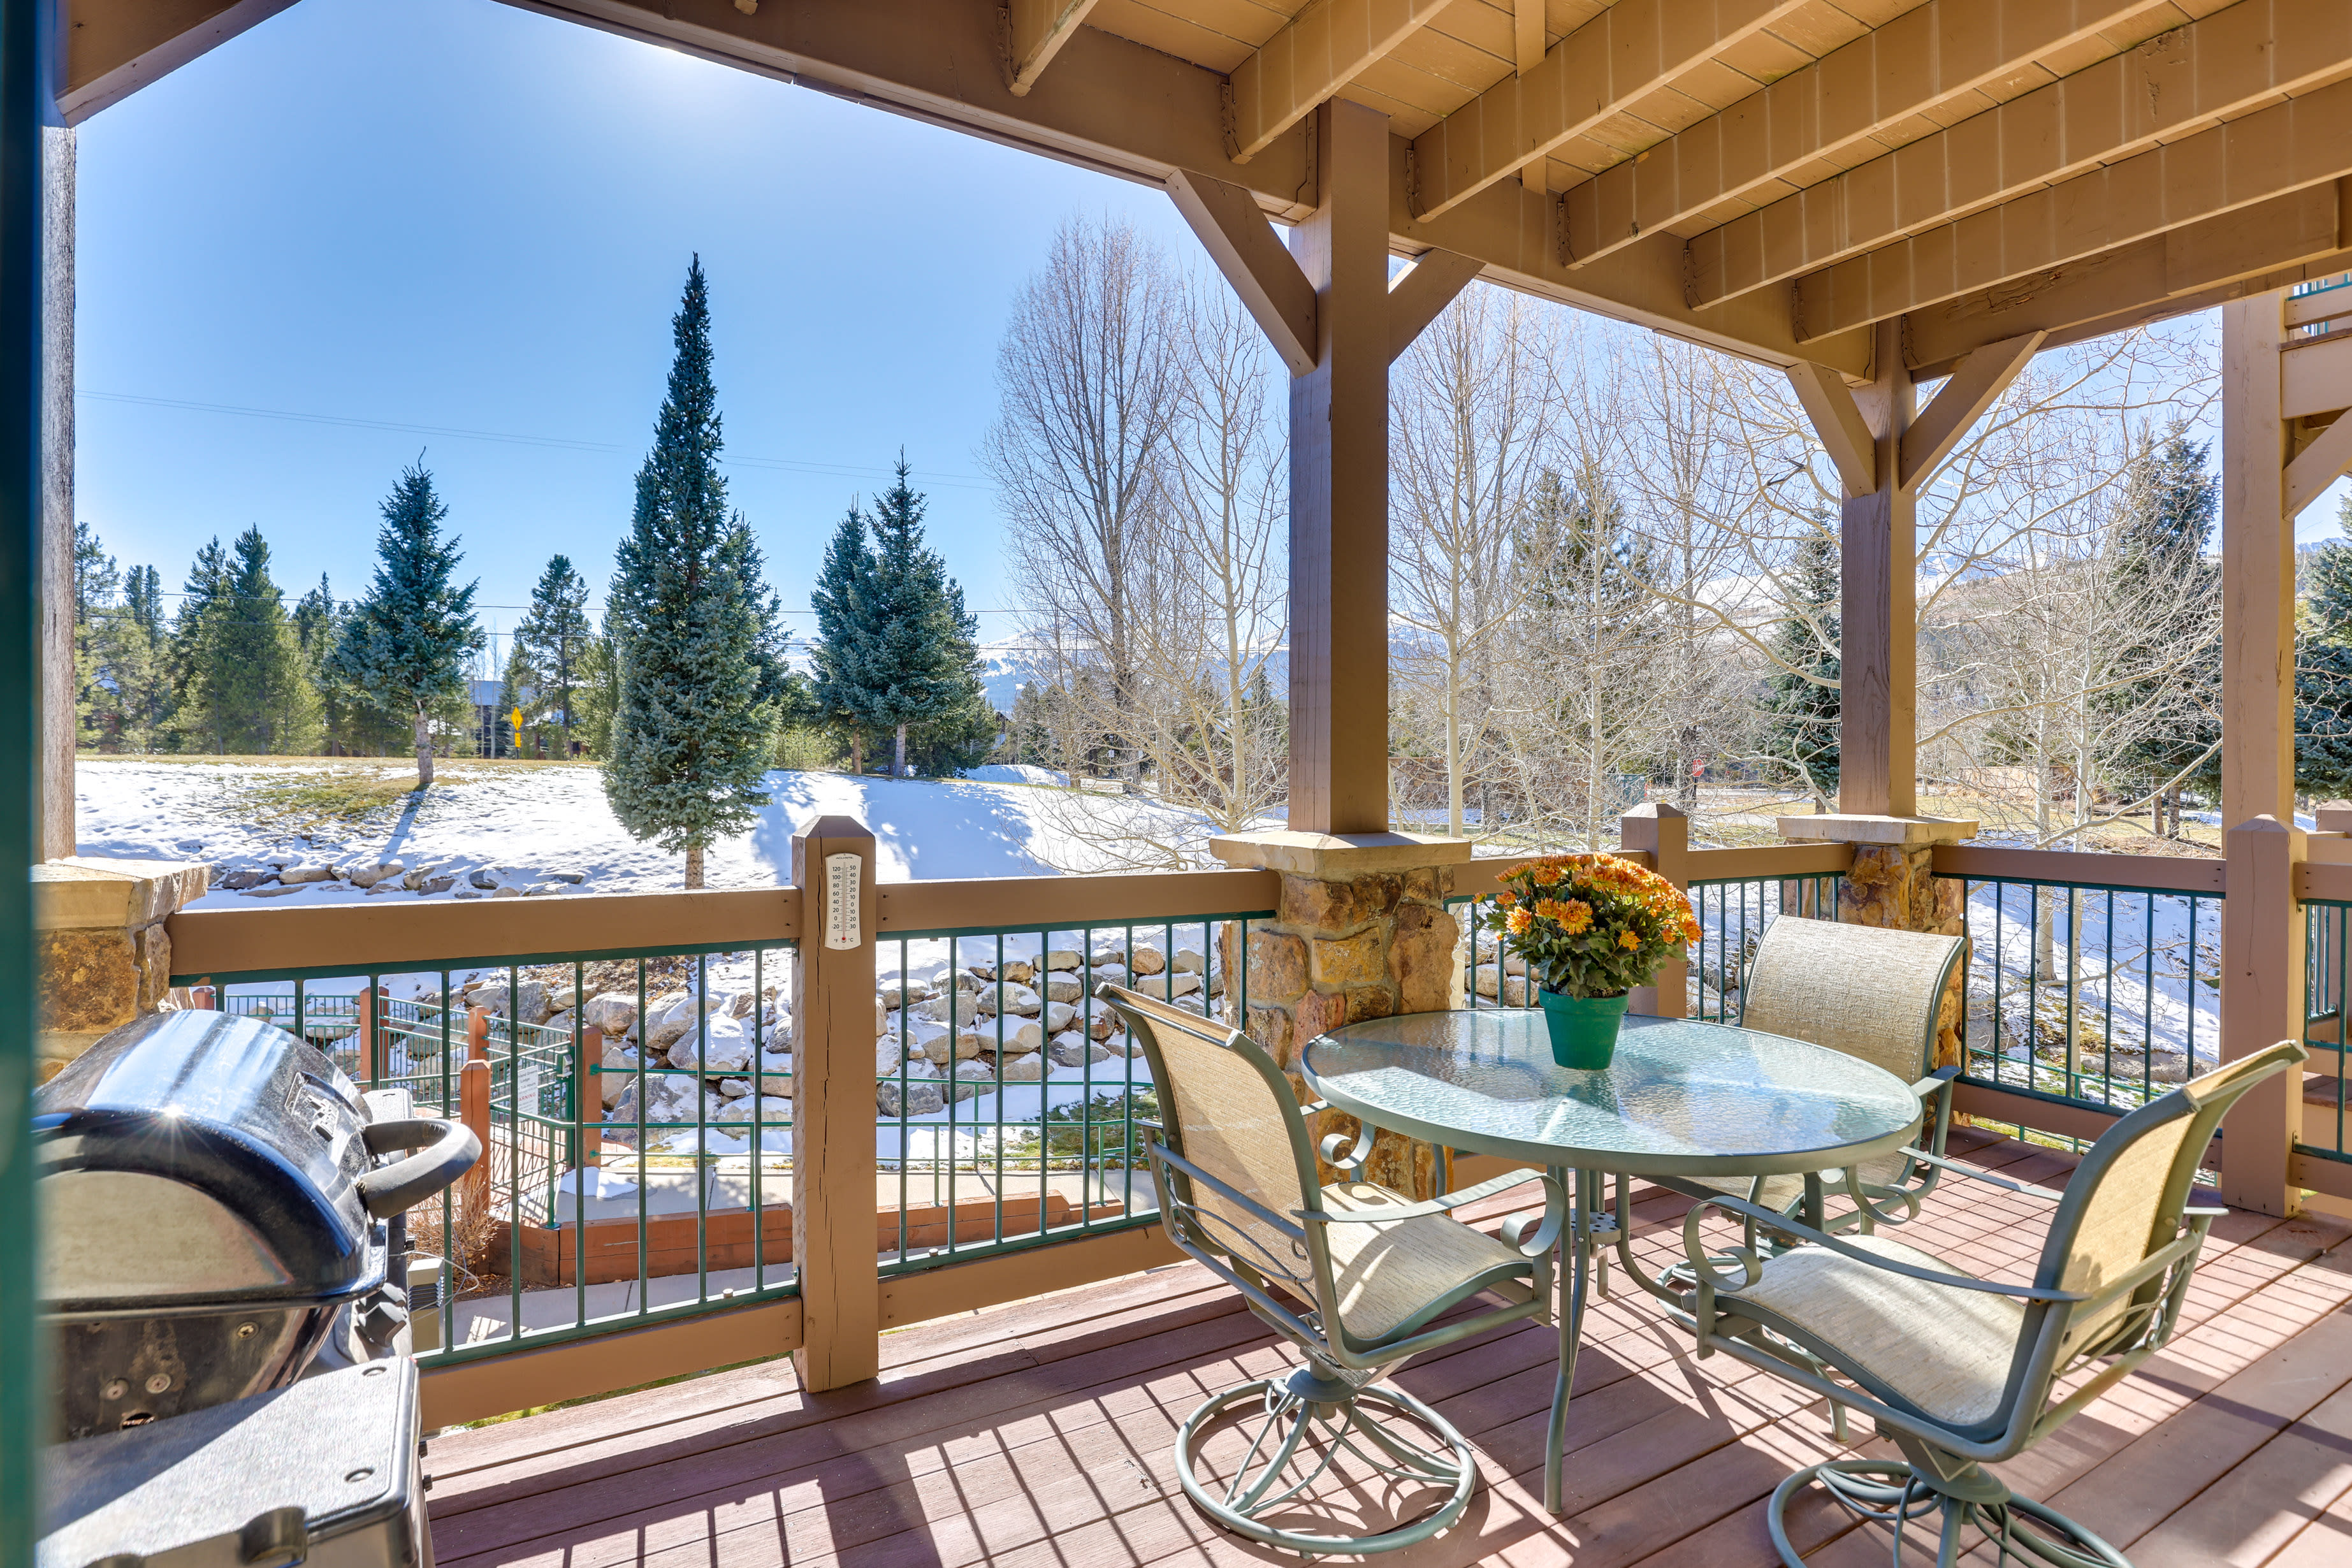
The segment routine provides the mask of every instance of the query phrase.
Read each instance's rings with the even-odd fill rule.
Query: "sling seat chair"
[[[1769,1531],[1784,1565],[1805,1568],[1786,1531],[1785,1507],[1799,1489],[1816,1481],[1853,1514],[1894,1527],[1899,1563],[1904,1522],[1940,1513],[1939,1565],[1955,1563],[1971,1521],[1994,1542],[2003,1562],[2012,1553],[2063,1568],[2129,1568],[2116,1549],[2053,1509],[2013,1493],[1983,1466],[2023,1453],[2156,1352],[2172,1332],[2214,1210],[2188,1207],[2193,1177],[2224,1114],[2253,1085],[2305,1059],[2305,1047],[2290,1039],[2231,1062],[2122,1117],[2083,1158],[2063,1194],[1996,1181],[1993,1184],[2055,1204],[2030,1287],[1986,1281],[1884,1235],[1833,1236],[1799,1225],[1775,1209],[1725,1194],[1695,1205],[1683,1227],[1689,1288],[1675,1315],[1696,1334],[1701,1358],[1721,1352],[1871,1416],[1903,1460],[1843,1459],[1811,1466],[1785,1479],[1769,1500]],[[1710,1213],[1739,1220],[1742,1243],[1710,1250],[1700,1232]],[[1784,1249],[1767,1254],[1748,1237],[1775,1235]]]
[[[1181,1008],[1106,983],[1098,990],[1144,1051],[1158,1094],[1160,1121],[1150,1127],[1150,1163],[1167,1236],[1182,1251],[1233,1286],[1257,1317],[1298,1349],[1302,1364],[1286,1376],[1258,1379],[1213,1395],[1181,1425],[1175,1452],[1181,1485],[1195,1505],[1226,1530],[1256,1542],[1308,1554],[1370,1555],[1429,1540],[1463,1515],[1477,1479],[1467,1441],[1423,1401],[1374,1379],[1412,1356],[1510,1323],[1553,1321],[1552,1251],[1567,1215],[1564,1194],[1548,1174],[1519,1171],[1426,1203],[1360,1178],[1374,1128],[1310,1142],[1307,1119],[1327,1107],[1300,1104],[1283,1071],[1256,1041]],[[1340,1479],[1342,1455],[1370,1470],[1352,1484],[1385,1487],[1412,1516],[1371,1534],[1313,1533],[1302,1513],[1309,1490],[1327,1474]],[[1452,1211],[1531,1182],[1545,1187],[1543,1211],[1506,1220],[1500,1241],[1454,1218]],[[1223,1480],[1206,1474],[1202,1453],[1219,1416],[1231,1410],[1257,1424],[1252,1441]],[[1447,1316],[1478,1296],[1500,1299],[1499,1307]],[[1318,1178],[1318,1154],[1343,1178],[1327,1184]]]

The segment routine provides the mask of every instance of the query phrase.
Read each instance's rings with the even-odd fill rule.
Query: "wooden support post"
[[[2295,568],[2293,515],[2285,497],[2292,438],[2282,390],[2289,298],[2272,291],[2223,305],[2222,419],[2223,742],[2221,759],[2227,858],[2221,1006],[2221,1057],[2232,1060],[2304,1030],[2304,926],[2294,901],[2294,865],[2304,858],[2305,836],[2295,828],[2294,706]],[[2295,1212],[2302,1195],[2288,1181],[2289,1163],[2302,1123],[2301,1074],[2288,1073],[2251,1090],[2230,1116],[2224,1141],[2223,1196],[2233,1205],[2278,1215]]]
[[[604,1113],[601,1079],[593,1069],[601,1066],[604,1048],[604,1031],[592,1027],[579,1031],[576,1074],[577,1096],[575,1110],[579,1138],[577,1164],[581,1167],[593,1167],[601,1163],[601,1128]]]
[[[1317,109],[1318,210],[1292,231],[1289,247],[1317,295],[1317,363],[1292,382],[1290,402],[1291,746],[1288,824],[1291,830],[1338,835],[1381,832],[1388,826],[1389,323],[1387,308],[1390,177],[1388,116],[1336,98]]]
[[[2224,1061],[2241,1058],[2284,1038],[2304,1037],[2305,925],[2294,898],[2294,865],[2304,858],[2305,834],[2287,822],[2262,814],[2227,831],[2219,1050]],[[2291,1070],[2253,1087],[2228,1117],[2222,1145],[2221,1194],[2229,1205],[2270,1215],[2289,1215],[2301,1207],[2301,1192],[2289,1182],[2290,1158],[2303,1129],[2303,1074]]]
[[[1853,395],[1873,439],[1874,491],[1846,496],[1842,508],[1840,809],[1843,814],[1916,816],[1916,496],[1900,483],[1900,447],[1916,412],[1913,383],[1901,356],[1900,322],[1888,320],[1874,329],[1874,382]]]
[[[2282,405],[2280,343],[2284,332],[2284,293],[2273,291],[2223,306],[2222,417],[2223,725],[2221,821],[2233,826],[2263,815],[2291,823],[2294,801],[2294,542],[2282,492],[2288,438]]]
[[[482,1151],[475,1164],[460,1180],[461,1205],[469,1220],[487,1213],[490,1193],[490,1175],[493,1161],[491,1102],[492,1068],[485,1057],[468,1060],[459,1074],[460,1121],[475,1133]]]
[[[795,949],[793,988],[794,1103],[793,1190],[793,1251],[803,1306],[803,1341],[793,1355],[802,1388],[820,1393],[878,1375],[879,1282],[876,1232],[876,929],[875,844],[871,832],[854,819],[825,816],[793,838],[793,881],[803,890],[802,934]]]
[[[467,1032],[469,1061],[488,1062],[490,1058],[489,1041],[489,1013],[480,1005],[467,1008]]]
[[[1629,850],[1645,850],[1652,856],[1652,868],[1678,887],[1687,890],[1688,819],[1684,810],[1671,804],[1653,802],[1634,806],[1620,817],[1621,846]],[[1633,990],[1627,1011],[1637,1015],[1671,1017],[1687,1016],[1687,961],[1678,959],[1660,967],[1653,985]]]

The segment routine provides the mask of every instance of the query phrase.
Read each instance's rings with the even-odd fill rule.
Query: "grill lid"
[[[105,1037],[33,1096],[39,1167],[47,1205],[41,1292],[50,1311],[71,1314],[188,1310],[220,1301],[331,1300],[372,1287],[383,1265],[356,1183],[371,1163],[362,1135],[369,1113],[356,1087],[327,1057],[291,1034],[257,1021],[209,1011],[179,1011],[142,1018]]]

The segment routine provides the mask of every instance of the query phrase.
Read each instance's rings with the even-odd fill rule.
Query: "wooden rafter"
[[[1169,180],[1167,188],[1175,205],[1294,376],[1311,371],[1318,362],[1318,302],[1314,287],[1276,233],[1247,190],[1192,171],[1180,171]]]
[[[2114,32],[2153,12],[2167,19],[2179,15],[2166,0],[1931,0],[1565,192],[1564,244],[1572,265],[1592,260],[1738,198],[1777,194],[1817,160],[1839,156],[1913,117],[1936,113],[2097,34]],[[1858,80],[1874,84],[1871,92],[1853,90]]]
[[[1433,321],[1482,271],[1482,264],[1474,258],[1439,248],[1427,252],[1391,283],[1387,300],[1391,360],[1400,356]]]
[[[1453,4],[1455,0],[1328,0],[1308,5],[1230,74],[1228,145],[1234,163],[1245,163],[1312,111],[1316,106],[1381,58]]]
[[[2312,504],[2337,479],[2352,468],[2352,416],[2339,417],[2288,464],[2284,476],[2284,505],[2286,517],[2291,521]]]
[[[1702,306],[1821,268],[1986,206],[2131,157],[2196,127],[2239,115],[2284,92],[2305,91],[2352,64],[2352,7],[2338,0],[2246,1],[1787,195],[1691,239],[1692,303]]]
[[[1953,300],[2009,278],[2020,277],[2352,174],[2352,80],[2346,80],[2002,204],[1800,279],[1792,321],[1801,342]]]
[[[1423,218],[1440,216],[1685,73],[1706,64],[1716,53],[1756,34],[1806,4],[1807,0],[1622,0],[1560,41],[1529,72],[1506,79],[1412,141],[1413,210]]]
[[[113,5],[75,5],[68,34],[65,79],[58,100],[68,123],[76,123],[291,5],[295,0],[119,0]]]
[[[1008,89],[1016,96],[1026,96],[1041,75],[1093,10],[1099,0],[1005,0],[1006,66]]]
[[[1545,0],[1513,0],[1513,45],[1515,74],[1523,78],[1540,65],[1546,51]],[[1540,192],[1546,188],[1549,154],[1542,154],[1529,160],[1521,169],[1522,183],[1530,190]]]

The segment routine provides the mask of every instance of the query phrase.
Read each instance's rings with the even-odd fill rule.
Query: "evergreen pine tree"
[[[374,575],[336,650],[336,667],[378,711],[411,729],[421,789],[430,785],[432,777],[432,717],[463,697],[470,657],[484,644],[471,607],[478,584],[457,587],[452,580],[460,557],[457,539],[441,537],[447,509],[435,492],[431,474],[419,463],[406,469],[383,506]]]
[[[993,735],[993,712],[980,687],[975,618],[966,612],[961,588],[948,576],[941,558],[926,547],[922,521],[927,503],[908,483],[909,467],[902,451],[892,485],[878,499],[866,519],[874,539],[872,592],[866,601],[867,660],[863,676],[869,697],[866,717],[877,727],[896,731],[894,773],[906,775],[909,726],[944,727],[963,737],[957,754],[968,752],[971,737],[983,727]],[[934,749],[942,744],[943,731],[929,738]]]
[[[73,561],[75,605],[74,654],[76,671],[77,744],[93,747],[120,733],[121,723],[121,694],[109,678],[105,645],[110,639],[110,623],[121,614],[114,598],[121,578],[116,563],[86,521],[76,524]]]
[[[2339,539],[2319,543],[2302,569],[2308,593],[2298,631],[2295,681],[2295,788],[2326,799],[2352,797],[2352,540]],[[2352,528],[2352,501],[2345,506],[2345,523]]]
[[[613,720],[619,702],[619,679],[617,661],[610,634],[592,634],[583,646],[574,699],[578,710],[575,737],[586,754],[602,759],[609,756]]]
[[[152,565],[134,565],[126,571],[117,642],[113,656],[114,676],[123,722],[121,742],[125,748],[143,752],[154,749],[170,712],[170,682],[159,569]]]
[[[864,731],[872,698],[866,672],[873,657],[870,643],[875,563],[865,520],[854,500],[825,550],[811,600],[818,636],[813,650],[815,671],[814,697],[824,721],[846,730],[852,745],[852,773],[862,775]]]
[[[2219,573],[2204,553],[2219,515],[2218,479],[2206,468],[2210,444],[2189,441],[2184,426],[2176,423],[2162,440],[2144,438],[2126,479],[2126,516],[2117,539],[2119,593],[2126,598],[2145,594],[2159,580],[2190,578],[2192,590],[2179,598],[2195,607],[2218,602]],[[2216,799],[2220,790],[2221,641],[2183,636],[2202,648],[2183,669],[2170,669],[2107,694],[2105,704],[2116,712],[2143,709],[2168,688],[2179,699],[2168,703],[2163,720],[2116,759],[2119,766],[2158,783],[2187,773],[2182,782]],[[2121,650],[2117,661],[2161,669],[2169,628],[2158,627],[2141,646]],[[2168,789],[2177,837],[2179,784]]]
[[[592,631],[585,611],[588,588],[565,554],[551,556],[532,592],[530,607],[515,633],[518,647],[527,649],[536,678],[541,710],[560,712],[562,733],[562,755],[570,756],[573,728],[574,689],[582,676],[582,663]]]
[[[1838,542],[1822,517],[1801,547],[1792,578],[1790,613],[1776,626],[1769,647],[1776,663],[1768,679],[1761,708],[1768,716],[1762,738],[1762,753],[1790,770],[1820,805],[1834,799],[1838,789],[1841,694],[1839,652],[1841,589]]]
[[[222,612],[227,591],[226,556],[216,536],[197,550],[170,634],[167,659],[173,731],[178,750],[219,753],[223,749],[219,733],[202,700],[204,671],[212,629]]]
[[[769,797],[761,788],[771,748],[772,707],[762,698],[761,650],[775,646],[774,601],[761,581],[761,558],[747,524],[726,507],[726,487],[716,462],[723,439],[712,377],[708,294],[698,256],[692,265],[673,328],[676,353],[651,451],[640,471],[630,532],[618,550],[607,627],[617,655],[619,690],[604,787],[617,818],[634,836],[686,856],[685,886],[703,886],[705,847],[715,839],[746,830]]]
[[[207,630],[199,668],[198,696],[221,750],[231,754],[292,753],[309,752],[316,735],[317,706],[296,632],[269,572],[269,550],[257,527],[250,527],[235,540],[227,564],[225,594]]]
[[[490,731],[489,756],[525,755],[525,742],[520,730],[533,722],[541,702],[539,672],[523,638],[519,634],[509,639],[509,652],[503,667],[499,689]],[[519,723],[515,717],[519,712],[522,716]]]
[[[1036,681],[1025,681],[1017,689],[1009,721],[1009,761],[1015,763],[1046,767],[1054,766],[1048,700],[1045,689]]]

